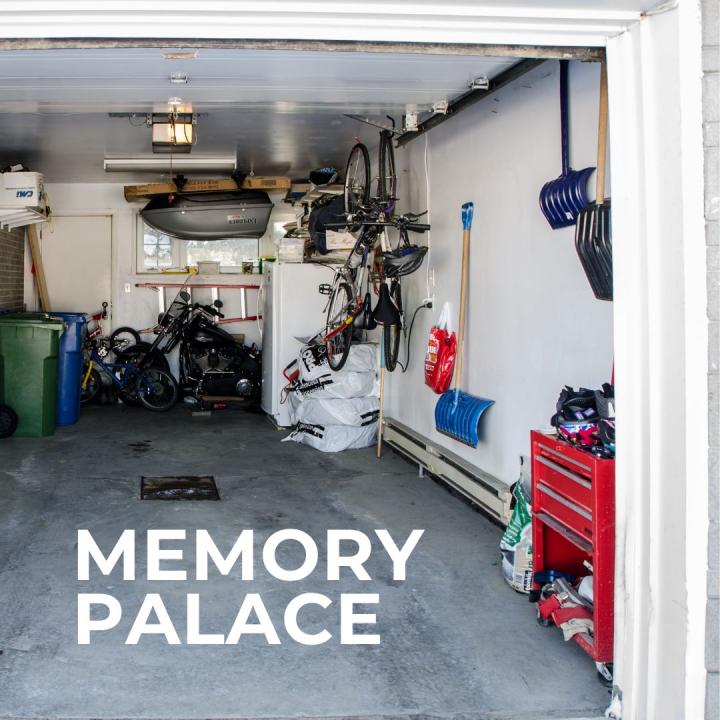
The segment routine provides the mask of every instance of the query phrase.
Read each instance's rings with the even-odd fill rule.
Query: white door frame
[[[706,276],[703,201],[700,8],[681,1],[677,9],[648,17],[608,42],[615,290],[615,339],[618,453],[616,464],[616,618],[615,709],[624,720],[704,718],[705,678],[704,656],[708,521],[708,432]]]

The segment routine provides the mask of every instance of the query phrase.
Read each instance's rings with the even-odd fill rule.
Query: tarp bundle
[[[290,440],[308,445],[325,452],[330,452],[367,447],[375,443],[379,410],[377,371],[377,349],[375,344],[353,344],[345,368],[336,372],[329,369],[323,346],[303,346],[297,360],[285,372],[295,379],[287,388],[287,397],[292,409],[292,416],[298,426],[282,441]]]

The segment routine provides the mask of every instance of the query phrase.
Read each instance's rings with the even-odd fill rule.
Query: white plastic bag
[[[359,398],[377,395],[378,391],[376,378],[374,373],[368,372],[335,372],[329,371],[309,381],[301,381],[292,386],[289,393],[295,408],[299,400],[303,401],[308,398]]]
[[[312,380],[331,371],[327,361],[325,345],[306,345],[301,348],[298,358],[299,379],[304,382]],[[351,345],[346,363],[340,373],[349,372],[376,372],[377,345],[370,343],[357,343]]]
[[[379,401],[377,397],[342,399],[326,399],[310,397],[295,406],[295,421],[305,424],[336,425],[342,425],[358,427],[368,425],[377,422],[379,413]]]
[[[377,429],[377,422],[367,426],[355,427],[339,425],[300,424],[287,437],[283,438],[282,442],[292,441],[308,445],[323,452],[337,452],[352,449],[359,449],[368,447],[373,445],[376,439]]]

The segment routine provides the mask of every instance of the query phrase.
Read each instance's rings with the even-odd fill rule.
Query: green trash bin
[[[65,328],[65,323],[59,318],[39,313],[0,315],[0,402],[9,406],[17,413],[18,419],[17,437],[37,437],[50,435],[54,433],[57,395],[58,355],[59,339]]]

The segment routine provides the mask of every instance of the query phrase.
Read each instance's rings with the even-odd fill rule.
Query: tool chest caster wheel
[[[549,618],[545,618],[540,614],[539,609],[536,609],[536,620],[539,625],[543,627],[549,627],[553,625],[553,621]]]
[[[613,662],[607,663],[596,663],[597,672],[599,681],[606,687],[611,688],[613,684]]]

